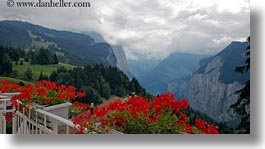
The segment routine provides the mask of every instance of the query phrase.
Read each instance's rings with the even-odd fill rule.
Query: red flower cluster
[[[12,120],[12,113],[5,113],[7,114],[3,114],[5,118],[5,119],[7,122],[11,122]]]
[[[14,107],[18,107],[17,99],[18,100],[19,100],[24,104],[30,104],[34,102],[35,103],[42,105],[53,105],[71,101],[73,99],[77,98],[81,98],[85,96],[85,92],[76,92],[76,89],[72,86],[68,86],[62,85],[58,86],[53,82],[44,80],[40,81],[33,85],[31,84],[25,84],[24,86],[20,86],[16,84],[12,84],[7,80],[0,80],[0,86],[1,92],[4,92],[12,90],[13,91],[18,91],[21,93],[17,95],[16,95],[11,98],[11,105]]]
[[[85,92],[77,92],[77,97],[80,98],[84,97],[86,94]]]
[[[202,131],[206,134],[219,134],[218,130],[215,128],[217,127],[212,124],[208,124],[202,120],[200,119],[196,119],[195,122],[196,122],[196,126]]]
[[[187,115],[182,112],[189,107],[188,99],[176,100],[173,94],[163,94],[150,101],[139,96],[131,97],[124,101],[120,99],[115,100],[106,105],[102,106],[95,107],[93,111],[93,117],[90,112],[87,112],[75,117],[74,120],[74,124],[79,125],[82,130],[79,131],[80,134],[84,128],[93,129],[94,124],[99,122],[104,129],[106,126],[111,127],[116,126],[122,130],[130,124],[134,123],[140,125],[142,121],[144,125],[138,127],[149,127],[157,126],[152,129],[164,126],[165,122],[167,125],[167,129],[172,129],[177,130],[181,132],[188,133],[194,133],[195,126],[188,123],[189,121]],[[219,131],[213,131],[212,124],[207,128],[207,132],[202,130],[203,133],[215,133]],[[174,125],[169,124],[174,120]],[[168,112],[168,115],[164,114]]]
[[[158,114],[160,114],[165,111],[169,110],[173,111],[178,112],[182,109],[186,110],[189,106],[188,100],[187,99],[177,100],[174,98],[174,94],[163,94],[163,95],[156,97],[152,100],[152,108],[154,108]]]
[[[194,133],[194,129],[192,125],[188,123],[188,120],[187,115],[181,112],[179,114],[179,119],[176,123],[176,127],[177,127],[183,132],[190,133],[190,134]]]
[[[20,90],[20,86],[17,84],[13,84],[7,79],[3,79],[5,80],[0,80],[0,93],[13,92],[18,92]]]
[[[148,99],[145,99],[139,96],[135,96],[137,97],[130,97],[127,102],[128,106],[129,106],[129,110],[130,114],[132,117],[136,117],[136,119],[139,115],[137,114],[140,113],[140,112],[146,115],[149,115],[150,113],[151,108],[150,106],[150,102],[149,104]]]
[[[46,96],[47,90],[46,88],[38,88],[37,91],[37,96],[42,97],[42,96]]]

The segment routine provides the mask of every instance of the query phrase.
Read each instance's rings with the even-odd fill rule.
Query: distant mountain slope
[[[122,46],[120,45],[113,45],[111,46],[117,59],[117,64],[116,64],[118,68],[122,71],[127,75],[129,79],[131,79],[135,76],[129,71],[128,64],[127,60],[126,55]]]
[[[230,105],[234,103],[237,99],[238,95],[234,94],[237,90],[241,88],[244,83],[250,78],[250,73],[242,75],[234,71],[236,67],[244,64],[245,58],[245,50],[249,43],[243,42],[233,42],[219,53],[212,57],[207,59],[203,59],[200,63],[201,66],[192,74],[191,80],[188,86],[186,96],[189,100],[192,108],[201,112],[206,113],[215,120],[219,122],[227,122],[231,127],[237,125],[238,120],[236,116],[230,108]]]
[[[186,86],[186,81],[191,77],[192,73],[196,68],[197,67],[200,60],[201,59],[206,56],[200,55],[189,54],[181,53],[174,53],[170,55],[167,58],[162,61],[151,71],[147,74],[141,79],[140,79],[143,86],[147,88],[147,90],[155,94],[159,94],[165,92],[171,92],[175,93],[175,96],[178,97],[183,96],[183,91],[182,91],[185,87],[183,86]]]
[[[95,42],[106,42],[102,36],[101,34],[94,32],[84,32],[84,34],[88,35],[92,38],[93,38]]]
[[[122,71],[131,79],[135,76],[129,71],[128,64],[125,52],[122,45],[111,45],[112,48],[115,55],[117,59],[117,61],[116,66]],[[102,36],[101,34],[94,32],[90,32],[86,33],[83,34],[86,34],[93,38],[96,43],[99,43],[106,42]]]
[[[244,57],[245,51],[242,51],[242,49],[245,49],[248,44],[249,43],[243,42],[245,43],[237,42],[233,42],[229,45],[223,50],[215,56],[208,59],[195,73],[196,74],[205,73],[209,73],[215,69],[219,69],[217,68],[213,68],[210,70],[206,70],[206,68],[210,61],[217,57],[222,57],[223,66],[220,68],[220,79],[222,83],[227,83],[225,84],[236,82],[234,81],[243,82],[249,78],[249,75],[242,75],[239,73],[235,73],[235,67],[239,66],[244,64]]]
[[[135,78],[141,79],[139,80],[143,79],[144,76],[148,74],[158,65],[161,60],[156,59],[152,59],[146,58],[144,55],[138,54],[137,55],[138,58],[134,60],[135,59],[130,59],[128,60],[128,64],[130,72],[132,72],[133,75],[137,77]]]
[[[82,34],[64,31],[59,31],[24,22],[18,21],[0,21],[0,44],[6,46],[20,47],[27,50],[32,49],[38,49],[42,47],[46,48],[55,52],[58,56],[60,62],[69,63],[69,64],[83,66],[91,64],[102,64],[108,66],[116,66],[117,60],[113,51],[112,47],[107,43],[96,43],[90,36]]]

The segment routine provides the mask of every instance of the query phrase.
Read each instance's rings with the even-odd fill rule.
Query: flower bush
[[[209,125],[201,119],[196,119],[196,126],[189,124],[189,119],[186,114],[182,113],[189,107],[188,99],[176,100],[173,94],[163,94],[157,97],[156,97],[150,101],[139,96],[130,97],[125,102],[120,99],[112,101],[108,105],[95,107],[92,114],[89,112],[84,113],[74,118],[74,123],[79,129],[79,133],[88,133],[84,130],[96,131],[94,132],[100,133],[104,132],[106,133],[110,132],[110,129],[115,129],[124,133],[133,134],[162,134],[183,133],[187,133],[191,134],[193,133],[218,134],[218,131],[214,125]]]
[[[7,79],[2,79],[4,80],[0,80],[0,93],[5,93],[9,92],[7,93],[19,92],[21,87],[17,84],[13,84]]]
[[[201,134],[219,134],[217,127],[212,124],[209,124],[201,119],[195,119],[195,125],[191,125],[189,119],[185,113],[185,110],[189,107],[189,103],[187,99],[177,100],[175,99],[173,94],[163,94],[156,97],[151,100],[145,99],[139,96],[130,97],[126,100],[117,99],[106,105],[98,106],[93,109],[91,114],[89,110],[91,105],[76,102],[75,101],[69,111],[73,111],[76,116],[74,118],[74,123],[79,130],[79,133],[87,133],[91,132],[104,133],[109,133],[111,129],[115,129],[124,133],[133,134],[172,134],[176,133]],[[36,105],[45,105],[50,106],[71,101],[77,98],[81,98],[85,96],[86,92],[77,92],[73,86],[62,85],[58,86],[53,82],[49,81],[40,81],[35,84],[26,84],[23,86],[11,83],[7,80],[0,80],[0,89],[1,93],[8,92],[20,92],[20,94],[14,95],[11,99],[11,106],[20,109],[22,106],[29,110],[32,107],[36,107]],[[12,118],[12,113],[4,114],[7,121],[10,122]],[[29,111],[26,110],[25,114],[29,116]]]
[[[0,91],[1,93],[12,92],[20,92],[20,94],[14,95],[11,99],[12,104],[11,102],[12,107],[18,107],[19,105],[17,101],[18,100],[25,106],[32,106],[37,104],[40,105],[45,105],[50,106],[62,103],[69,102],[74,99],[83,97],[87,94],[84,92],[77,92],[75,88],[73,86],[69,86],[63,85],[58,86],[53,82],[44,80],[40,81],[35,84],[26,84],[23,86],[21,86],[17,84],[12,84],[9,80],[5,79],[4,80],[0,80]]]
[[[18,109],[22,109],[22,107],[24,108],[24,112],[26,111],[25,115],[29,115],[29,109],[36,108],[44,106],[51,106],[67,102],[71,102],[73,99],[80,98],[84,97],[87,94],[84,92],[77,92],[75,88],[73,86],[69,86],[63,85],[58,86],[53,82],[44,80],[40,81],[35,84],[25,84],[24,86],[20,86],[17,84],[12,84],[9,80],[5,79],[4,80],[0,80],[0,89],[1,93],[10,92],[20,92],[20,93],[12,96],[11,99],[11,107]],[[7,121],[10,121],[13,114],[11,113],[9,114],[4,114],[5,117]]]

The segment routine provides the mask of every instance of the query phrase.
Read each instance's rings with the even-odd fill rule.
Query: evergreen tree
[[[0,75],[9,75],[12,71],[12,63],[10,58],[8,54],[6,53],[2,53],[1,51],[0,55],[1,53],[0,58]]]
[[[53,59],[54,60],[54,64],[58,64],[59,62],[56,54],[54,54]]]
[[[68,70],[62,67],[57,69],[57,71],[52,72],[49,78],[52,81],[56,82],[56,84],[63,84],[75,86],[79,90],[86,90],[88,94],[85,98],[80,101],[86,100],[84,102],[92,102],[96,104],[102,103],[101,98],[102,97],[109,99],[112,94],[118,96],[123,97],[127,95],[132,92],[136,92],[139,95],[150,95],[146,93],[145,89],[142,88],[139,83],[135,78],[131,82],[126,75],[118,69],[114,67],[106,67],[102,65],[93,65],[89,66],[75,68],[72,70]]]
[[[35,65],[36,63],[36,58],[35,54],[32,50],[31,48],[27,55],[27,57],[31,58],[30,59],[30,63],[31,65]]]
[[[37,63],[41,65],[44,65],[49,64],[48,50],[47,50],[43,48],[41,48],[38,53],[36,57]]]
[[[98,105],[102,103],[103,103],[101,99],[101,97],[97,91],[91,87],[83,86],[85,87],[83,87],[79,90],[85,91],[87,93],[86,96],[81,99],[81,102],[86,103],[90,103],[88,104],[95,103],[93,104]]]
[[[38,81],[44,80],[44,76],[42,71],[41,71]]]
[[[102,82],[100,91],[100,95],[105,98],[108,99],[110,98],[111,94],[111,90],[109,85],[107,84],[109,83],[103,82]]]
[[[31,70],[32,69],[27,68],[27,69],[24,74],[24,78],[27,82],[28,81],[32,80],[33,76],[33,74]]]
[[[43,80],[49,80],[49,79],[48,75],[43,74]]]
[[[126,95],[126,91],[123,85],[121,85],[117,87],[116,91],[116,95],[122,97],[124,97]]]
[[[53,71],[50,76],[49,79],[50,80],[54,82],[56,82],[57,74],[57,72]]]

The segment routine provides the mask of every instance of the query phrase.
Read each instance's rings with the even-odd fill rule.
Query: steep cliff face
[[[94,49],[93,52],[90,52],[94,54],[92,55],[95,55],[97,59],[93,60],[93,63],[98,64],[104,64],[106,66],[113,66],[115,67],[117,63],[117,59],[115,55],[114,51],[111,46],[107,43],[97,43],[94,45]],[[99,52],[96,51],[101,51]]]
[[[116,64],[115,66],[119,68],[122,71],[131,79],[134,77],[132,73],[129,71],[128,64],[125,52],[122,46],[123,45],[111,45],[111,48],[116,58]],[[88,35],[93,38],[96,43],[107,43],[104,39],[102,35],[98,33],[94,32],[85,32],[84,34]]]
[[[237,101],[238,95],[234,93],[241,88],[245,82],[249,79],[250,73],[242,75],[234,71],[236,67],[244,64],[245,58],[244,54],[248,43],[244,42],[233,42],[219,53],[211,58],[205,59],[201,61],[199,69],[193,73],[189,84],[187,88],[186,97],[189,99],[191,107],[195,110],[205,113],[215,120],[219,122],[227,122],[228,125],[232,126],[236,126],[239,119],[233,112],[229,106]]]
[[[130,79],[134,77],[133,76],[131,72],[129,70],[127,60],[126,55],[122,46],[120,45],[113,45],[111,46],[115,55],[117,59],[117,61],[116,66],[127,75]]]

